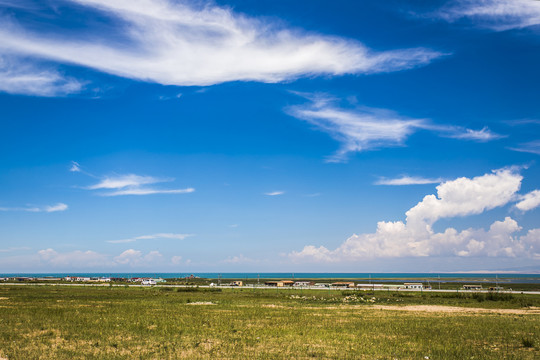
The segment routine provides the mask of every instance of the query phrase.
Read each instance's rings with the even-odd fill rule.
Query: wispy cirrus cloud
[[[81,81],[64,75],[54,68],[21,57],[12,55],[4,56],[0,46],[0,92],[5,92],[13,94],[18,94],[48,97],[58,97],[80,92],[85,84]]]
[[[491,29],[497,31],[501,31],[518,28],[523,28],[540,24],[540,2],[536,0],[459,0],[457,1],[452,1],[435,13],[434,15],[450,22],[453,22],[462,19],[469,19],[479,26]]]
[[[508,149],[519,152],[531,153],[533,154],[540,155],[540,140],[535,140],[530,142],[522,143],[515,147],[509,147]]]
[[[375,149],[385,147],[402,146],[406,138],[420,128],[425,128],[427,122],[423,119],[407,119],[400,116],[391,111],[364,107],[355,109],[344,109],[334,105],[335,100],[324,94],[297,94],[307,98],[312,101],[306,104],[291,106],[285,109],[287,113],[295,117],[306,121],[328,134],[341,143],[341,148],[332,156],[327,159],[330,163],[344,161],[348,153]]]
[[[71,172],[81,172],[80,164],[78,162],[72,161],[71,164],[71,166],[69,170]]]
[[[19,251],[24,251],[31,250],[31,248],[29,247],[10,247],[8,248],[0,249],[0,253],[7,253]]]
[[[446,129],[442,129],[441,136],[444,136],[457,139],[470,140],[472,141],[483,142],[499,139],[506,137],[507,136],[495,133],[488,128],[484,126],[481,130],[476,130],[458,127],[450,127]]]
[[[364,74],[398,71],[428,64],[444,54],[423,47],[382,51],[370,49],[358,41],[334,36],[321,35],[285,26],[282,22],[252,17],[238,13],[227,7],[220,7],[209,1],[129,0],[108,1],[104,0],[70,0],[60,2],[64,6],[82,7],[86,11],[106,16],[111,20],[104,29],[96,23],[87,23],[82,34],[71,28],[69,33],[53,24],[44,31],[31,30],[24,22],[2,17],[3,26],[0,30],[0,54],[29,58],[35,61],[44,60],[87,67],[118,76],[168,85],[199,86],[211,85],[231,81],[256,81],[272,83],[294,79],[302,76],[325,75]],[[62,21],[63,12],[55,12],[58,22]],[[48,4],[54,6],[61,1],[51,0]],[[14,92],[10,87],[6,86],[3,91]]]
[[[68,209],[68,205],[67,205],[63,203],[57,203],[57,204],[45,206],[38,206],[16,207],[0,207],[0,211],[13,211],[34,212],[47,212],[45,213],[59,212],[64,211]]]
[[[277,196],[285,194],[285,191],[271,191],[273,192],[268,192],[264,193],[264,195],[269,196]]]
[[[156,240],[163,239],[182,240],[186,239],[188,237],[193,236],[193,234],[187,234],[165,233],[156,233],[158,234],[138,236],[131,238],[119,240],[110,240],[106,242],[111,243],[128,243],[135,242],[139,240]]]
[[[306,121],[322,131],[327,133],[341,144],[340,150],[327,158],[327,162],[346,162],[349,153],[373,150],[384,148],[405,146],[405,140],[414,133],[421,130],[431,131],[440,136],[480,142],[484,142],[502,138],[503,136],[492,132],[486,127],[480,130],[473,130],[457,126],[437,125],[426,119],[417,119],[404,117],[391,110],[366,107],[345,108],[337,105],[338,99],[333,98],[326,94],[315,94],[292,92],[309,100],[310,102],[285,108],[285,112],[294,117]]]
[[[155,187],[156,184],[172,182],[176,179],[172,178],[158,178],[150,176],[145,176],[133,174],[128,174],[124,175],[103,176],[98,183],[85,187],[88,190],[104,190],[104,192],[99,192],[99,196],[112,196],[135,195],[169,194],[185,194],[194,192],[196,190],[192,187],[177,189],[164,189]]]
[[[405,175],[398,178],[382,178],[378,180],[373,184],[378,185],[389,185],[394,186],[413,185],[432,184],[437,183],[441,183],[443,180],[440,178],[426,178],[414,176],[409,176]]]

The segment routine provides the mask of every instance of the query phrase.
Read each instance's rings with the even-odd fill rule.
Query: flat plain
[[[223,289],[139,287],[7,286],[0,287],[0,359],[313,359],[540,359],[540,296],[515,294],[489,294],[341,291],[277,289]]]

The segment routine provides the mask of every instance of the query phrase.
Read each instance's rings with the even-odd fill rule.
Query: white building
[[[404,283],[404,285],[405,289],[418,290],[422,290],[424,288],[422,283]]]

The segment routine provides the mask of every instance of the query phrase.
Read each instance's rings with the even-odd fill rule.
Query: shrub
[[[521,341],[523,346],[527,348],[531,348],[534,347],[534,340],[533,340],[529,338],[522,338],[522,340]]]

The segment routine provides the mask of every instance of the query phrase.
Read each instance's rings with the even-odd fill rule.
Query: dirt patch
[[[7,297],[0,297],[0,300],[9,300],[9,298]],[[1,357],[0,360],[2,360]]]
[[[521,315],[528,314],[540,314],[540,309],[493,309],[477,308],[459,307],[436,305],[412,305],[402,306],[380,305],[368,306],[372,309],[401,311],[419,312],[440,313],[484,313],[507,314],[517,314]]]
[[[273,304],[264,304],[262,305],[261,306],[261,307],[270,308],[285,308],[285,306]]]
[[[210,302],[193,302],[189,303],[186,303],[186,305],[217,305],[216,303]]]

